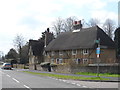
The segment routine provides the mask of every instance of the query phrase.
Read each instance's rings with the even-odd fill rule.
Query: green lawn
[[[113,77],[120,77],[120,74],[116,74],[104,73],[100,73],[99,76],[100,76]],[[78,72],[74,74],[81,75],[86,75],[97,76],[97,73],[84,72]]]
[[[75,76],[71,76],[67,75],[69,76],[65,75],[60,75],[47,73],[39,73],[35,72],[23,71],[23,72],[36,75],[39,75],[52,77],[64,79],[68,79],[81,80],[110,80],[108,78],[94,77],[87,77]]]

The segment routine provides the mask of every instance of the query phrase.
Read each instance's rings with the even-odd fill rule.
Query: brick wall
[[[68,73],[72,73],[81,72],[88,72],[97,73],[97,66],[75,66],[77,67],[64,66],[60,65],[62,66],[59,65],[58,67],[55,67],[51,70],[53,70],[53,72]],[[119,72],[119,67],[117,66],[100,66],[99,68],[99,72],[102,73],[119,73],[118,70]]]

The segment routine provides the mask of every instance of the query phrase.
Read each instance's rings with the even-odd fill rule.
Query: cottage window
[[[81,60],[82,59],[77,59],[77,64],[80,64]]]
[[[82,59],[73,59],[73,60],[76,64],[80,64],[81,60]]]
[[[59,64],[63,63],[63,59],[59,59]]]
[[[59,64],[61,64],[63,61],[63,59],[56,59],[56,63]]]
[[[83,59],[83,64],[88,64],[88,59],[84,58],[86,59]]]
[[[59,64],[59,59],[56,59],[56,64]]]
[[[76,55],[77,54],[77,50],[72,50],[72,55]]]
[[[83,49],[83,54],[85,55],[89,53],[88,49]]]
[[[63,51],[59,51],[59,55],[63,55]]]

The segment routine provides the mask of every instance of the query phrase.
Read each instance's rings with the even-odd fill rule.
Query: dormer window
[[[72,50],[72,55],[76,55],[77,54],[77,50]]]

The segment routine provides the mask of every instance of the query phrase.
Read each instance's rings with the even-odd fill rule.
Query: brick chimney
[[[80,29],[78,30],[82,29],[82,27],[81,20],[79,21],[74,21],[73,26],[73,30],[77,30]]]

